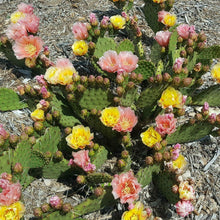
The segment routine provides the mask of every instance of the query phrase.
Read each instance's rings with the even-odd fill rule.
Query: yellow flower
[[[174,161],[172,161],[173,167],[174,169],[178,169],[182,170],[186,167],[187,163],[184,156],[180,154],[178,158]]]
[[[160,3],[158,4],[165,2],[167,0],[153,0],[154,3]]]
[[[188,181],[184,181],[180,183],[179,188],[179,198],[185,200],[191,200],[195,199],[195,192],[192,186],[193,185],[189,185]]]
[[[77,148],[83,149],[88,145],[90,144],[91,139],[93,139],[93,132],[91,135],[90,130],[90,128],[89,127],[85,127],[81,125],[78,125],[72,128],[72,133],[67,136],[66,139],[68,146],[69,146],[74,149],[79,149]]]
[[[134,205],[136,206],[132,209],[123,213],[121,220],[146,220],[148,216],[146,211],[144,211],[144,205],[140,202],[138,202]]]
[[[169,14],[165,15],[165,16],[163,20],[163,24],[165,24],[165,25],[170,27],[175,25],[176,21],[176,15],[172,14]]]
[[[83,40],[78,41],[74,42],[74,44],[72,46],[73,53],[77,56],[81,56],[85,55],[88,51],[88,47],[87,43]]]
[[[16,202],[9,206],[0,206],[0,219],[3,220],[20,220],[23,215],[25,211],[25,208],[22,202],[18,201],[19,202]]]
[[[212,77],[216,79],[219,84],[220,82],[220,63],[216,63],[218,64],[214,65],[211,71]]]
[[[159,101],[158,102],[158,103],[161,107],[165,109],[169,107],[170,106],[178,108],[181,108],[183,105],[183,97],[181,93],[177,90],[176,91],[173,87],[169,87],[164,91],[163,92]]]
[[[141,134],[142,142],[149,147],[153,147],[156,143],[161,141],[162,139],[160,134],[152,127],[151,127],[147,129],[148,130],[142,133]]]
[[[45,117],[44,116],[44,111],[40,109],[36,109],[35,111],[31,113],[31,118],[35,121],[44,121]]]
[[[100,119],[104,125],[110,127],[114,127],[117,123],[119,121],[120,115],[119,109],[116,107],[110,107],[108,108],[104,108],[106,109],[102,110]]]
[[[126,22],[125,18],[120,15],[116,15],[111,17],[110,16],[110,21],[115,29],[123,29],[126,27],[124,26]]]
[[[23,12],[17,11],[11,14],[11,18],[10,18],[12,23],[17,23],[20,19],[25,17],[25,14]]]
[[[44,76],[44,77],[47,81],[48,82],[51,84],[57,84],[57,74],[56,74],[58,70],[58,68],[53,66],[52,66],[48,68]]]
[[[71,83],[72,81],[73,83],[73,78],[72,80],[73,73],[75,73],[77,72],[72,70],[74,69],[70,68],[66,68],[61,70],[60,70],[57,77],[57,82],[62,85],[66,85]]]

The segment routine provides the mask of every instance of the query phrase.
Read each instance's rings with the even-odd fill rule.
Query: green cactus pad
[[[45,220],[62,220],[60,219],[65,220],[69,220],[74,218],[75,220],[73,213],[70,212],[66,214],[65,215],[60,213],[59,211],[54,211],[56,212],[51,213],[42,219]],[[83,220],[82,218],[81,220]]]
[[[43,153],[48,152],[54,153],[58,150],[57,146],[61,138],[61,133],[59,128],[57,127],[50,127],[46,129],[45,134],[38,139],[37,140],[36,144],[33,147],[34,150],[39,151]]]
[[[133,53],[135,52],[135,48],[133,42],[128,39],[124,39],[126,40],[121,41],[117,47],[116,50],[118,54],[122,51],[131,51]]]
[[[176,131],[172,134],[167,136],[167,138],[166,139],[168,144],[183,143],[195,141],[200,139],[204,137],[210,133],[214,127],[213,125],[206,122],[205,121],[201,122],[199,122],[199,121],[192,125],[189,123],[183,124],[183,125],[178,127]]]
[[[172,57],[172,61],[174,64],[176,57],[177,59],[176,54],[175,50],[176,52],[177,42],[178,34],[176,30],[171,34],[171,36],[169,41],[169,45],[168,47],[169,53]]]
[[[116,201],[113,196],[111,192],[112,191],[111,187],[105,189],[105,193],[101,196],[97,198],[96,196],[92,196],[86,199],[85,201],[74,207],[74,212],[75,216],[81,216],[85,214],[90,214],[88,213],[94,212],[100,210],[104,208],[113,207]]]
[[[150,57],[151,61],[155,64],[158,63],[161,58],[161,46],[157,43],[156,39],[153,43],[152,47],[151,48],[151,52]]]
[[[151,62],[144,60],[140,60],[138,63],[138,67],[135,69],[135,73],[139,73],[143,75],[143,79],[148,79],[150,77],[155,75],[155,71],[156,71],[155,65]]]
[[[91,89],[87,89],[83,94],[80,100],[79,99],[79,104],[82,109],[86,109],[90,110],[94,109],[101,110],[106,107],[110,105],[112,102],[112,97],[111,93],[107,90],[106,90],[99,88],[89,88]]]
[[[134,89],[130,89],[121,97],[120,104],[125,107],[130,107],[134,105],[134,103],[137,99],[139,95],[138,93],[138,89],[136,88],[132,88]]]
[[[210,59],[220,58],[220,45],[216,45],[206,48],[204,48],[198,55],[198,59],[204,60],[205,59],[212,60]]]
[[[7,173],[11,173],[11,166],[13,157],[13,153],[10,149],[9,151],[3,153],[0,157],[0,173],[7,172]]]
[[[50,101],[50,106],[52,110],[52,113],[55,110],[60,112],[60,117],[59,124],[63,126],[64,127],[72,127],[76,125],[77,124],[81,124],[79,120],[73,116],[73,113],[71,109],[68,105],[63,102],[61,98],[59,99],[57,98],[59,97],[54,94],[51,98],[52,98],[51,103]]]
[[[151,183],[152,179],[154,173],[158,174],[160,171],[160,165],[158,164],[154,164],[154,165],[139,169],[138,173],[136,175],[137,178],[139,183],[144,187],[149,184]]]
[[[189,56],[188,58],[189,62],[188,61],[187,67],[188,71],[194,70],[193,69],[194,67],[197,62],[197,57],[198,59],[197,52],[194,52],[193,55],[193,57]]]
[[[220,106],[220,87],[219,85],[215,85],[203,90],[195,96],[191,98],[193,98],[192,104],[195,105],[202,105],[205,103],[203,102],[208,102],[210,106]]]
[[[179,198],[179,194],[174,194],[172,191],[172,186],[178,183],[175,180],[175,176],[173,174],[165,172],[161,172],[157,175],[154,175],[153,180],[153,181],[159,192],[160,193],[172,204],[176,204],[180,199]]]
[[[96,170],[97,169],[101,168],[103,164],[104,164],[107,159],[108,152],[105,148],[104,146],[100,146],[98,150],[96,151],[95,152],[94,156],[91,157],[91,163],[95,165],[96,166]]]
[[[86,179],[88,183],[93,185],[103,183],[108,183],[112,181],[113,177],[107,173],[101,173],[96,172],[92,173],[89,173],[86,177]]]
[[[108,51],[109,50],[116,50],[116,44],[114,40],[115,39],[105,37],[103,38],[99,38],[96,44],[94,55],[95,57],[99,58],[103,56],[104,52]]]
[[[17,93],[10,89],[6,88],[0,88],[0,111],[8,111],[20,109],[26,108],[28,105],[25,103],[21,102]]]
[[[164,66],[162,60],[160,60],[157,65],[156,71],[156,75],[161,75],[163,70],[164,70]]]

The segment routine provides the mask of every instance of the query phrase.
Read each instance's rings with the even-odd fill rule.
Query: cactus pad
[[[91,163],[95,165],[96,167],[96,169],[102,168],[101,167],[105,162],[107,159],[108,151],[106,150],[104,146],[100,146],[98,150],[95,152],[94,156],[91,157]]]
[[[139,95],[138,93],[138,89],[136,88],[134,88],[129,90],[121,97],[120,104],[125,107],[131,107],[137,99]]]
[[[154,64],[151,62],[145,60],[141,60],[138,62],[138,66],[135,70],[135,73],[138,73],[142,74],[144,79],[148,79],[149,77],[154,76],[155,72],[156,69]]]
[[[126,40],[121,41],[117,47],[116,50],[118,54],[122,51],[131,51],[133,54],[135,51],[134,44],[128,39],[124,39]]]
[[[0,111],[7,111],[20,109],[28,107],[27,106],[27,104],[20,101],[19,97],[17,93],[10,89],[4,88],[0,88]]]
[[[11,173],[11,166],[13,155],[12,151],[10,149],[9,151],[2,153],[4,154],[0,156],[0,173],[7,172],[7,173]]]
[[[204,48],[198,55],[198,59],[205,60],[203,59],[207,59],[210,60],[216,58],[220,58],[220,45],[216,45],[206,48]]]
[[[95,172],[93,173],[89,173],[86,177],[87,182],[90,184],[95,185],[93,184],[107,183],[112,181],[113,177],[107,173],[99,173]]]

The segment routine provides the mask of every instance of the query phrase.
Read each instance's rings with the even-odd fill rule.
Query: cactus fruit
[[[214,126],[205,121],[199,121],[193,124],[187,123],[180,126],[177,129],[173,134],[167,136],[167,140],[166,138],[168,144],[183,143],[195,141],[200,139],[204,137],[210,133],[214,127]]]
[[[0,88],[0,111],[9,111],[13,110],[22,109],[27,107],[27,104],[21,101],[20,100],[18,95],[13,90],[5,88]]]
[[[178,194],[173,193],[172,188],[172,186],[176,184],[175,177],[172,173],[165,172],[161,172],[159,173],[153,177],[153,181],[157,188],[160,193],[172,204],[176,204],[179,200],[179,194],[177,193]]]
[[[149,166],[148,166],[144,168],[141,168],[136,175],[137,178],[139,183],[144,187],[150,183],[151,183],[152,179],[154,173],[156,173],[156,174],[160,172],[160,165],[158,164],[154,164]]]

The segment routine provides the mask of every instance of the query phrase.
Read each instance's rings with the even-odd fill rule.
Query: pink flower
[[[37,75],[35,78],[40,85],[43,86],[47,86],[47,83],[44,79],[44,75]]]
[[[103,18],[100,23],[100,26],[103,28],[107,28],[109,23],[109,17],[107,16],[103,16]]]
[[[42,87],[40,92],[43,98],[46,99],[50,97],[50,92],[48,92],[47,88],[44,86]]]
[[[182,70],[182,66],[185,59],[180,57],[178,59],[177,57],[173,66],[173,68],[174,72],[178,74],[179,72],[180,74]]]
[[[62,199],[57,196],[54,196],[50,198],[49,202],[52,208],[59,209],[61,208],[63,203]]]
[[[156,33],[155,39],[158,43],[159,45],[164,47],[168,46],[170,37],[172,33],[168,31],[160,31]]]
[[[108,51],[106,51],[102,57],[100,57],[98,62],[97,62],[101,68],[101,69],[106,71],[109,72],[113,73],[117,71],[119,66],[118,56],[116,51],[110,50]]]
[[[195,33],[195,28],[194,26],[190,26],[187,24],[182,24],[178,26],[177,29],[178,35],[184,39],[188,39],[189,38],[189,34]]]
[[[27,36],[27,31],[25,25],[20,23],[17,23],[13,24],[12,22],[11,26],[10,24],[6,31],[6,34],[9,39],[15,40],[19,39],[24,36]]]
[[[119,63],[119,67],[117,71],[119,74],[123,72],[125,72],[129,73],[136,69],[138,66],[138,57],[131,52],[129,51],[123,51],[119,53],[118,58]]]
[[[209,106],[208,102],[204,102],[204,104],[202,110],[203,111],[209,111]]]
[[[29,33],[36,33],[38,30],[39,26],[39,22],[40,20],[36,15],[32,14],[27,14],[24,18],[20,19],[19,22],[20,23],[25,25],[26,29]]]
[[[119,120],[115,126],[114,125],[113,130],[115,130],[119,132],[131,132],[133,128],[137,123],[137,117],[134,112],[130,107],[124,108],[126,107],[117,107],[119,108],[120,116]]]
[[[133,172],[130,170],[129,172],[123,173],[119,175],[117,173],[114,177],[114,178],[111,183],[113,189],[112,193],[115,199],[120,198],[120,202],[122,203],[126,203],[130,204],[134,202],[139,197],[138,194],[139,193],[141,189],[141,185],[139,184],[137,180],[134,176]]]
[[[61,58],[57,59],[56,63],[56,67],[61,69],[72,68],[73,68],[73,65],[69,59],[65,58]]]
[[[162,10],[163,11],[159,11],[158,14],[158,22],[162,22],[164,18],[168,13],[169,15],[169,12]]]
[[[182,201],[177,202],[175,206],[177,214],[181,216],[181,217],[185,217],[191,213],[194,209],[194,208],[190,201],[184,200],[180,200]]]
[[[91,13],[89,17],[90,17],[90,22],[93,26],[97,26],[98,25],[98,21],[95,14],[93,13]]]
[[[0,124],[0,135],[4,138],[2,139],[7,139],[9,137],[9,133],[4,129],[2,124]]]
[[[0,177],[2,179],[10,181],[12,180],[12,175],[5,172],[1,174]],[[0,186],[2,189],[3,187]]]
[[[96,169],[95,165],[90,163],[90,159],[88,153],[90,152],[87,150],[81,150],[75,153],[74,151],[72,154],[74,158],[74,160],[70,161],[69,164],[72,165],[74,164],[80,167],[86,172],[90,172],[95,170]]]
[[[15,183],[13,184],[11,183],[7,180],[1,179],[1,183],[0,186],[3,190],[0,194],[0,205],[7,206],[8,206],[17,201],[19,201],[21,194],[21,187],[20,183]]]
[[[89,35],[88,34],[87,28],[85,23],[77,22],[73,24],[72,31],[74,35],[75,39],[79,40],[83,40],[87,39]]]
[[[16,7],[18,7],[18,11],[28,14],[33,14],[33,10],[34,10],[33,6],[28,4],[22,3],[21,3]]]
[[[175,119],[173,114],[172,113],[170,114],[158,115],[155,120],[157,126],[155,130],[161,134],[162,135],[169,134],[173,134],[171,133],[175,132],[176,125],[177,119]]]
[[[181,147],[182,146],[178,143],[172,148],[176,149],[180,149]]]
[[[13,46],[13,50],[17,59],[30,58],[34,58],[38,57],[39,54],[43,48],[43,42],[40,37],[35,36],[32,35],[28,36],[24,36],[21,38],[15,41],[15,43]]]

